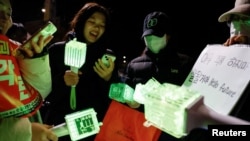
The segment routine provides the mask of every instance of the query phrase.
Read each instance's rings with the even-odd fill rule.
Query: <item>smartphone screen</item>
[[[113,60],[111,61],[115,61],[116,57],[116,56],[109,54],[108,55],[107,53],[102,56],[102,62],[107,66],[109,66],[108,56],[109,57]]]
[[[37,42],[40,35],[41,35],[45,36],[43,37],[46,38],[50,35],[52,35],[57,31],[57,27],[51,22],[49,20],[46,24],[37,31],[26,41],[22,44],[22,47],[27,48],[31,47],[30,46],[30,43],[33,39],[36,43]]]

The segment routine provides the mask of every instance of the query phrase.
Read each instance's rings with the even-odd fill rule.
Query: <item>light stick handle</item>
[[[71,86],[70,101],[70,103],[71,109],[75,110],[76,108],[76,90],[75,89],[76,85],[72,85],[74,86]],[[71,71],[75,72],[73,73],[78,73],[78,68],[76,67],[71,66]]]
[[[60,124],[52,128],[52,131],[58,136],[56,137],[60,137],[64,136],[69,135],[69,131],[67,126],[66,123],[61,123],[63,124]]]

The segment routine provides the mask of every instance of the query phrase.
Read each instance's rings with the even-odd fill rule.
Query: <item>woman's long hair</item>
[[[106,18],[105,31],[102,37],[100,38],[103,38],[104,34],[105,34],[109,24],[109,20],[110,16],[108,9],[101,5],[97,3],[93,2],[88,2],[90,3],[86,3],[76,14],[70,23],[70,30],[74,32],[76,37],[77,37],[77,40],[85,42],[85,37],[83,35],[83,29],[87,19],[95,12],[99,12],[104,14],[105,18]]]

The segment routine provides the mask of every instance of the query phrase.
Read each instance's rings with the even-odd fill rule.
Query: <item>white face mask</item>
[[[245,21],[241,20],[236,20],[238,21],[232,21],[230,24],[230,37],[232,37],[236,35],[243,35],[248,36],[249,40],[250,38],[250,22],[249,20]]]
[[[166,47],[167,43],[167,37],[165,33],[163,37],[159,37],[154,35],[149,35],[144,37],[144,40],[146,45],[152,52],[156,54],[160,52],[160,50],[161,50]]]

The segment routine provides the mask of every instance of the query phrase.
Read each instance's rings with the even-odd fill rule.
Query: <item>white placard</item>
[[[229,114],[237,102],[244,91],[249,82],[250,78],[250,65],[249,67],[250,59],[250,50],[249,45],[235,45],[228,47],[221,45],[207,45],[205,49],[201,53],[194,65],[191,72],[185,81],[183,85],[184,86],[200,92],[204,97],[204,103],[211,108],[217,112],[224,114]]]

